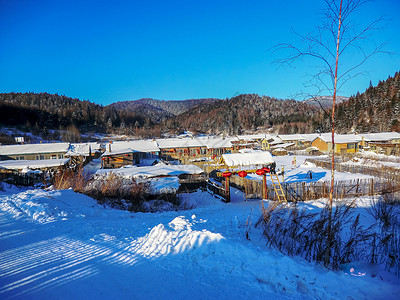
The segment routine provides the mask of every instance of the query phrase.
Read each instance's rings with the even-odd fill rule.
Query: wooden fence
[[[356,173],[369,175],[386,180],[390,182],[396,183],[400,183],[400,168],[396,168],[388,166],[377,167],[367,166],[351,165],[345,164],[339,163],[335,163],[335,171],[344,172],[348,172],[356,174]],[[308,159],[306,160],[313,163],[317,166],[330,170],[331,168],[331,162],[329,161],[314,159]]]
[[[378,180],[371,178],[373,179],[361,179],[345,181],[336,181],[334,187],[334,198],[345,198],[352,197],[369,196],[395,191],[397,187],[383,180]],[[285,193],[286,199],[289,201],[306,201],[329,197],[330,189],[330,182],[313,182],[309,183],[303,182],[295,182],[293,183],[282,183],[282,187]],[[256,180],[250,180],[236,176],[231,176],[231,183],[243,191],[244,191],[246,199],[255,198],[262,199],[262,181]],[[278,199],[273,186],[267,185],[267,199]]]
[[[212,181],[208,180],[207,182],[206,180],[206,186],[207,188],[212,194],[217,195],[221,197],[223,201],[228,202],[230,202],[230,195],[224,187],[215,183]]]
[[[334,187],[334,198],[342,198],[366,196],[370,196],[400,190],[400,169],[387,167],[383,168],[376,168],[367,166],[347,165],[343,165],[337,162],[335,170],[342,172],[358,173],[370,175],[377,178],[363,179],[359,179],[344,181],[336,181]],[[312,200],[329,197],[330,189],[330,182],[295,182],[293,183],[282,183],[282,187],[285,193],[287,201],[303,201]],[[230,184],[244,192],[246,199],[261,199],[263,194],[262,180],[251,180],[237,176],[230,177]],[[329,170],[331,166],[330,161],[326,161],[314,159],[307,159],[312,163]],[[272,186],[267,186],[267,199],[277,199],[276,193]],[[215,169],[215,166],[210,166],[206,164],[199,163],[195,164],[208,173]],[[216,188],[209,187],[209,189],[222,197],[226,197],[224,189],[220,187]]]

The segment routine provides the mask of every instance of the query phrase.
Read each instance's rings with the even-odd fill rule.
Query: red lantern
[[[241,171],[237,173],[239,174],[238,175],[243,178],[247,176],[247,172],[245,171]]]
[[[258,169],[257,171],[256,169],[256,174],[260,176],[264,175],[265,173],[266,172],[262,169]]]
[[[270,168],[266,167],[263,167],[262,170],[264,170],[265,173],[270,173]]]
[[[232,173],[230,172],[223,172],[222,175],[222,177],[227,178],[227,177],[231,177]]]

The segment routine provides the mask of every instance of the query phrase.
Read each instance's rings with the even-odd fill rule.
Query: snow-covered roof
[[[293,140],[299,141],[303,141],[307,139],[301,134],[286,134],[284,135],[282,134],[278,135],[281,140],[285,142],[286,141],[295,141]]]
[[[223,154],[222,156],[226,165],[230,167],[237,166],[263,165],[267,165],[273,163],[274,161],[271,154],[269,152],[261,151],[254,151],[252,152],[245,153],[241,153]]]
[[[364,140],[368,142],[383,142],[390,141],[398,139],[400,139],[400,133],[394,132],[383,132],[379,133],[374,133],[364,134],[360,134],[361,137],[364,137]]]
[[[362,139],[360,135],[352,134],[334,134],[336,135],[334,137],[336,145],[337,144],[356,143],[361,142]],[[331,139],[332,137],[330,133],[326,133],[328,134],[322,134],[317,136],[314,140],[317,138],[319,138],[325,142],[328,143],[332,141]]]
[[[302,135],[305,140],[306,141],[311,142],[321,135],[330,136],[331,136],[331,133],[311,133],[307,134],[302,134]]]
[[[285,148],[296,145],[293,143],[285,143],[283,144],[279,144],[269,147],[272,149]]]
[[[123,177],[132,178],[144,178],[164,176],[177,176],[183,174],[200,174],[204,172],[202,169],[194,165],[172,165],[158,164],[154,166],[137,167],[135,166],[129,166],[117,169],[102,169],[97,171],[95,175],[105,175],[111,172]]]
[[[253,134],[243,135],[239,135],[235,137],[235,140],[252,141],[261,140],[265,138],[267,139],[275,137],[275,136],[263,133],[261,134]]]
[[[204,147],[206,146],[203,141],[203,138],[171,138],[167,139],[157,139],[157,142],[160,149],[180,148],[199,147]]]
[[[70,145],[70,149],[69,150],[66,154],[66,156],[89,156],[89,153],[94,153],[100,151],[100,144],[98,143],[93,142],[91,143],[80,143],[76,144],[76,143]]]
[[[58,159],[36,160],[14,160],[0,161],[0,168],[4,169],[13,170],[21,170],[27,168],[31,169],[32,170],[36,169],[49,168],[61,166],[65,165],[69,160],[68,158],[63,158],[65,159]]]
[[[232,145],[231,140],[227,139],[228,138],[214,137],[211,137],[207,138],[202,138],[198,140],[203,143],[208,149],[225,148],[232,148]]]
[[[159,152],[160,150],[158,146],[156,141],[152,140],[136,140],[134,141],[117,141],[106,145],[106,150],[103,155],[104,156],[114,155],[119,154],[135,152],[147,152],[145,153],[154,152]]]
[[[16,145],[12,145],[0,146],[0,155],[6,156],[15,155],[39,154],[50,153],[65,153],[69,150],[70,144],[68,143],[42,143],[38,144],[32,144]]]

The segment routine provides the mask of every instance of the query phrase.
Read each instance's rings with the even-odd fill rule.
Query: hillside
[[[162,123],[163,128],[175,130],[184,130],[199,131],[214,134],[222,133],[231,135],[240,134],[245,130],[268,129],[274,127],[274,130],[283,133],[309,132],[313,130],[313,121],[320,113],[320,109],[314,106],[308,105],[304,103],[292,100],[282,100],[254,94],[245,94],[229,99],[216,101],[200,105],[184,113],[170,119]]]
[[[304,100],[305,103],[319,107],[325,108],[329,108],[332,107],[333,101],[333,96],[318,96],[320,97],[312,98]],[[336,104],[339,104],[348,100],[350,98],[342,96],[337,96],[336,99]]]
[[[111,104],[108,107],[118,110],[132,111],[141,116],[147,117],[154,123],[158,123],[165,120],[177,115],[181,114],[199,105],[211,103],[218,100],[213,98],[197,99],[192,99],[179,101],[175,100],[167,101],[163,100],[159,100],[148,98],[138,99],[140,100],[128,101],[122,101]]]
[[[0,126],[9,127],[16,127],[22,130],[29,132],[35,131],[47,134],[51,130],[65,130],[79,134],[83,132],[111,132],[118,129],[129,130],[144,126],[149,127],[151,124],[150,120],[134,112],[117,110],[99,105],[88,101],[84,101],[55,94],[39,93],[0,93]]]
[[[363,93],[350,97],[349,100],[337,105],[336,112],[336,127],[339,132],[365,132],[400,131],[400,72],[396,72],[394,76],[389,78],[385,81],[380,81],[376,87],[371,86]],[[329,127],[327,123],[325,126]]]

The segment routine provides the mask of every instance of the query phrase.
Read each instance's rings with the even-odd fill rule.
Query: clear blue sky
[[[277,68],[271,62],[280,55],[267,51],[274,45],[285,42],[297,43],[291,28],[302,34],[310,33],[319,21],[323,0],[238,1],[234,0],[170,1],[85,1],[0,0],[0,92],[44,92],[61,94],[106,105],[115,101],[132,100],[147,97],[168,100],[211,97],[226,98],[242,93],[255,93],[281,98],[287,98],[303,89],[304,73],[313,71],[312,64],[306,61],[293,68]],[[370,41],[375,43],[388,42],[386,47],[388,51],[400,53],[400,0],[377,0],[364,8],[358,15],[358,20],[371,20],[382,15],[391,20],[385,30],[373,36]],[[400,54],[375,57],[362,67],[370,73],[347,83],[341,94],[347,96],[366,90],[371,80],[374,85],[400,70]]]

